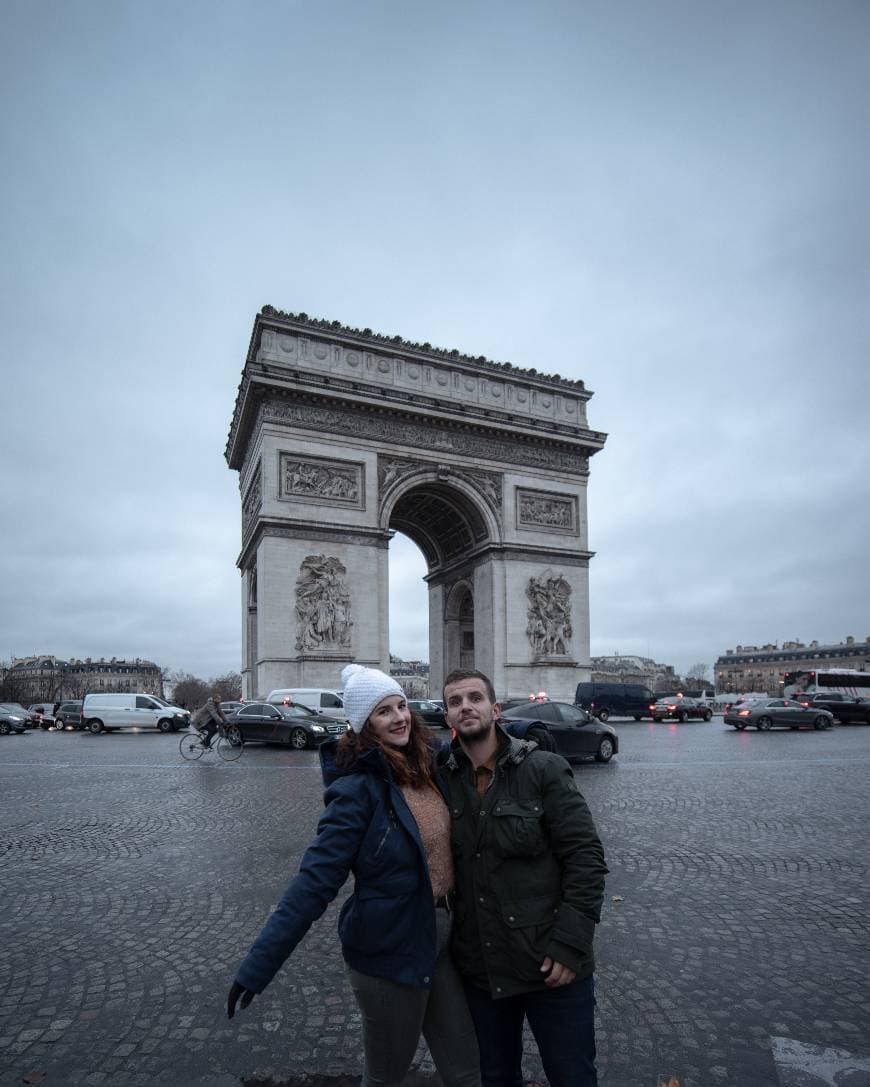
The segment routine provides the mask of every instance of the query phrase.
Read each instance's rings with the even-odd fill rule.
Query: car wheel
[[[4,722],[0,722],[0,734],[5,735],[10,734],[11,727],[8,722],[2,721]]]
[[[709,722],[712,718],[712,712],[708,710],[704,713],[703,718],[705,722]]]
[[[829,728],[830,724],[829,720],[825,717],[819,715],[814,721],[814,728],[817,730],[823,730]]]
[[[160,719],[157,724],[158,730],[162,733],[167,733],[171,731],[172,727],[172,722],[168,719]]]
[[[557,749],[550,733],[544,727],[536,726],[531,728],[527,731],[526,738],[535,741],[541,750],[553,752]]]
[[[737,730],[742,731],[746,729],[746,724],[742,722],[740,723],[735,723],[733,727]]]
[[[304,729],[297,727],[290,732],[290,744],[294,749],[301,750],[306,749],[308,742],[308,736]]]
[[[65,723],[62,721],[56,721],[54,725],[54,729],[61,732],[65,730]]]
[[[761,731],[766,731],[771,729],[772,725],[772,719],[766,716],[764,716],[759,718],[756,724],[757,729]]]
[[[609,762],[613,755],[614,751],[613,743],[610,737],[604,736],[600,742],[595,757],[597,761],[604,763]]]
[[[681,723],[685,723],[687,719],[687,715],[685,711],[680,711],[677,715],[677,720]]]
[[[97,719],[92,719],[87,722],[87,729],[93,734],[99,734],[103,729],[103,722]]]
[[[40,728],[44,731],[48,731],[52,726],[52,722],[44,720],[40,723]]]
[[[641,720],[641,715],[634,715],[634,719],[637,723],[638,722]]]
[[[610,715],[609,710],[605,709],[601,709],[596,715],[601,722],[604,723],[608,720]]]

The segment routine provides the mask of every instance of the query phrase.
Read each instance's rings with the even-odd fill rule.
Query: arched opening
[[[430,660],[429,637],[429,608],[428,591],[425,581],[428,570],[427,562],[420,548],[404,533],[395,532],[389,546],[389,649],[391,656],[397,656],[408,662]]]
[[[385,496],[383,525],[396,534],[390,553],[390,626],[391,652],[395,653],[400,639],[415,637],[413,644],[421,646],[420,659],[429,661],[431,681],[437,685],[445,674],[457,667],[475,668],[475,569],[499,531],[491,509],[467,480],[434,472],[426,477],[403,481],[398,485],[399,493]],[[426,579],[426,604],[417,593],[416,578]],[[422,567],[416,563],[417,554],[422,560]],[[408,549],[415,544],[419,552]]]

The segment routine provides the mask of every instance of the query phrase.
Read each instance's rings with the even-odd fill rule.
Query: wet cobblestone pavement
[[[230,1024],[222,1002],[235,969],[295,868],[322,809],[317,754],[251,746],[234,765],[209,756],[194,765],[181,762],[177,737],[149,733],[94,736],[68,731],[0,737],[0,1087],[30,1083],[48,1087],[266,1084],[351,1085],[361,1073],[359,1018],[345,977],[336,934],[337,902],[313,929],[270,988]],[[715,717],[711,723],[663,724],[616,722],[622,750],[610,765],[581,764],[574,771],[601,830],[611,871],[597,945],[600,1074],[603,1087],[651,1087],[673,1075],[683,1087],[868,1087],[870,1076],[870,915],[868,904],[870,728],[737,734]],[[544,1081],[533,1043],[528,1039],[525,1073],[530,1081]],[[432,1082],[432,1065],[422,1046],[413,1080]]]

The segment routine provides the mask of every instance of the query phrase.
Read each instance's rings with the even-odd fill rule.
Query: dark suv
[[[70,701],[65,701],[61,703],[55,715],[55,723],[57,728],[63,728],[68,725],[72,725],[76,728],[81,728],[81,723],[82,719],[81,712],[83,704],[81,700],[74,700]]]

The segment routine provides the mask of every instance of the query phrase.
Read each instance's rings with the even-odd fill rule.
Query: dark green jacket
[[[440,768],[450,807],[456,890],[453,954],[462,975],[497,998],[545,988],[540,968],[546,955],[570,968],[582,979],[594,972],[593,937],[603,898],[606,869],[603,851],[589,809],[577,788],[571,768],[561,756],[539,750],[535,743],[511,738],[499,728],[499,753],[493,784],[482,799],[475,790],[472,765],[456,740]]]

